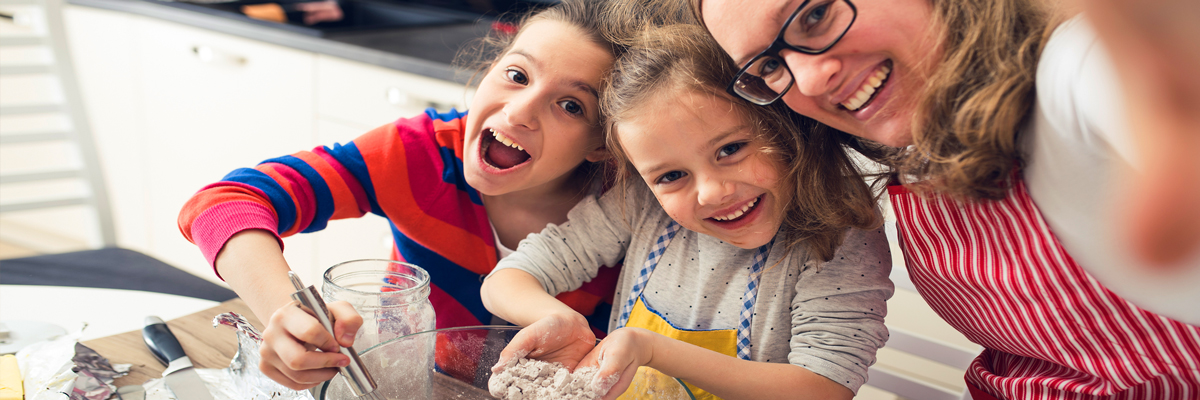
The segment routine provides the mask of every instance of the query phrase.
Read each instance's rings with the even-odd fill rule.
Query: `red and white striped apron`
[[[1082,269],[1057,241],[1018,176],[1004,200],[966,203],[939,196],[924,198],[897,185],[889,188],[907,268],[918,291],[939,316],[985,350],[969,367],[965,377],[976,398],[1023,399],[1200,399],[1200,327],[1185,324],[1139,308],[1108,290]]]

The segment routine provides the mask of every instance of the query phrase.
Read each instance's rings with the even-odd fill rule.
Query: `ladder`
[[[49,79],[57,82],[59,92],[48,96],[61,101],[8,104],[0,104],[0,148],[19,150],[21,146],[58,143],[77,152],[79,162],[65,162],[60,164],[74,164],[33,169],[13,168],[0,172],[0,215],[37,210],[84,206],[90,209],[96,221],[98,242],[103,248],[116,246],[115,229],[104,179],[67,46],[62,14],[62,0],[0,0],[0,31],[8,33],[0,36],[0,54],[35,51],[48,52],[50,56],[38,61],[15,63],[8,62],[0,63],[0,77],[12,82],[18,79]],[[45,195],[30,196],[14,201],[4,198],[4,192],[13,193],[12,187],[24,184],[72,181],[86,189],[77,191],[49,190]],[[62,127],[16,130],[3,128],[4,121],[23,117],[60,119],[67,121]],[[6,90],[20,91],[23,85],[4,85],[17,87],[8,89],[0,86],[0,95]],[[7,97],[29,97],[19,93],[9,92]]]

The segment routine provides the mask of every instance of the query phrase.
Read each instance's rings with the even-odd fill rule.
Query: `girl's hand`
[[[334,319],[334,329],[337,339],[324,328],[317,319],[292,303],[282,307],[274,312],[263,334],[263,341],[260,353],[262,359],[260,368],[265,375],[287,387],[296,390],[304,390],[330,379],[339,372],[336,368],[349,365],[349,357],[339,353],[339,348],[351,346],[358,330],[362,324],[362,319],[348,302],[338,301],[326,305]]]
[[[653,347],[651,343],[655,334],[645,329],[628,327],[616,330],[611,333],[580,361],[580,366],[598,366],[599,370],[593,382],[599,392],[604,393],[603,400],[613,400],[626,391],[636,374],[639,367],[650,363],[653,356]]]
[[[579,363],[595,346],[596,338],[586,320],[581,314],[572,312],[551,314],[522,329],[503,350],[496,365],[492,367],[492,372],[498,372],[507,366],[512,359],[523,357],[549,362],[558,362],[573,371]]]

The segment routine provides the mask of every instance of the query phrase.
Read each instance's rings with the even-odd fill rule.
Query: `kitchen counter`
[[[490,21],[481,19],[473,23],[341,33],[327,37],[318,37],[298,32],[285,25],[230,17],[201,6],[183,3],[168,3],[149,0],[66,0],[70,4],[129,13],[192,26],[269,43],[370,64],[441,80],[465,83],[470,76],[470,72],[457,69],[451,65],[458,48],[474,39],[484,36],[492,26]]]

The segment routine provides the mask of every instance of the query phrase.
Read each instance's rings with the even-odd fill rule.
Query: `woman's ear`
[[[590,162],[598,162],[610,159],[612,156],[605,145],[601,145],[590,152],[585,156],[585,159]]]

